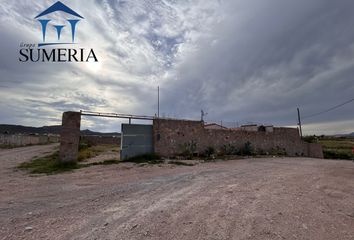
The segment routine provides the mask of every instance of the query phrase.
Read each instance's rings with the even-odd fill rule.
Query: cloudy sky
[[[354,102],[330,112],[310,118],[306,117],[354,98],[354,2],[350,0],[205,0],[65,0],[61,1],[85,18],[78,25],[75,48],[93,48],[100,62],[94,63],[19,63],[19,43],[38,43],[42,41],[40,23],[33,18],[57,1],[43,0],[20,0],[16,1],[2,0],[0,7],[1,34],[0,39],[0,123],[20,124],[36,126],[60,124],[62,111],[79,110],[154,115],[157,111],[157,85],[161,91],[161,116],[191,119],[199,119],[201,108],[207,112],[206,121],[220,121],[231,126],[252,122],[295,127],[297,119],[296,107],[301,109],[306,134],[319,133],[328,134],[354,132]],[[87,118],[83,118],[83,128],[104,131],[120,131],[119,121],[111,119]],[[56,37],[50,31],[48,37]],[[62,35],[68,34],[64,28]]]

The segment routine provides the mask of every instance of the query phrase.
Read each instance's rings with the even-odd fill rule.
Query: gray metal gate
[[[121,159],[125,159],[139,155],[149,153],[153,153],[153,134],[152,125],[130,124],[122,124],[121,135],[121,156],[120,154]]]

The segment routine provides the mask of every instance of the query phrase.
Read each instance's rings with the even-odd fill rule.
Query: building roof
[[[51,6],[35,17],[36,18],[42,17],[43,16],[57,11],[61,11],[72,15],[83,19],[83,17],[70,8],[66,6],[66,5],[59,1],[58,1]]]
[[[254,127],[259,125],[256,124],[248,124],[244,125],[241,125],[241,127]]]

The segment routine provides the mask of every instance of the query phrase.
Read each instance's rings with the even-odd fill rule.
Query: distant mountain
[[[120,133],[116,132],[105,133],[90,131],[92,130],[84,129],[86,130],[81,130],[81,135],[93,135],[106,136],[110,136],[114,135],[116,136],[120,136]]]
[[[347,134],[338,134],[332,136],[334,137],[343,137],[350,138],[354,138],[354,132]]]
[[[40,127],[32,127],[19,125],[1,124],[0,125],[0,134],[5,134],[3,133],[12,134],[60,134],[61,129],[61,125],[46,126]],[[103,136],[120,135],[120,133],[116,132],[107,133],[95,132],[94,132],[87,129],[81,131],[81,135],[98,135]]]
[[[0,133],[16,134],[20,133],[25,134],[49,134],[47,133],[56,134],[60,134],[61,126],[61,125],[48,126],[38,127],[32,127],[19,125],[1,124],[0,125]]]

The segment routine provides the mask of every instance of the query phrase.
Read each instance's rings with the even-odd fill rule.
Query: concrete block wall
[[[210,146],[214,147],[216,150],[221,149],[222,145],[230,144],[238,148],[242,148],[246,142],[250,142],[255,149],[266,151],[270,151],[277,148],[284,149],[289,156],[312,156],[317,157],[321,156],[322,149],[317,146],[310,146],[301,140],[297,129],[291,128],[274,128],[272,132],[238,131],[226,129],[205,129],[201,121],[172,120],[162,119],[155,119],[153,124],[154,146],[155,152],[163,156],[173,156],[181,153],[183,144],[192,142],[196,143],[196,151],[200,153],[205,151]]]
[[[19,146],[33,145],[44,144],[40,141],[41,139],[39,136],[29,135],[10,134],[12,135],[5,134],[1,134],[0,137],[0,145]]]
[[[323,152],[322,145],[318,143],[307,143],[308,147],[308,156],[315,158],[324,158]]]
[[[38,135],[30,135],[14,134],[8,135],[10,134],[0,134],[0,145],[17,146],[35,145],[52,143],[59,142],[59,136]]]
[[[80,131],[81,113],[79,112],[64,112],[63,114],[62,121],[62,125],[60,141],[60,148],[59,157],[62,162],[76,162],[78,157],[78,152],[80,136]]]

